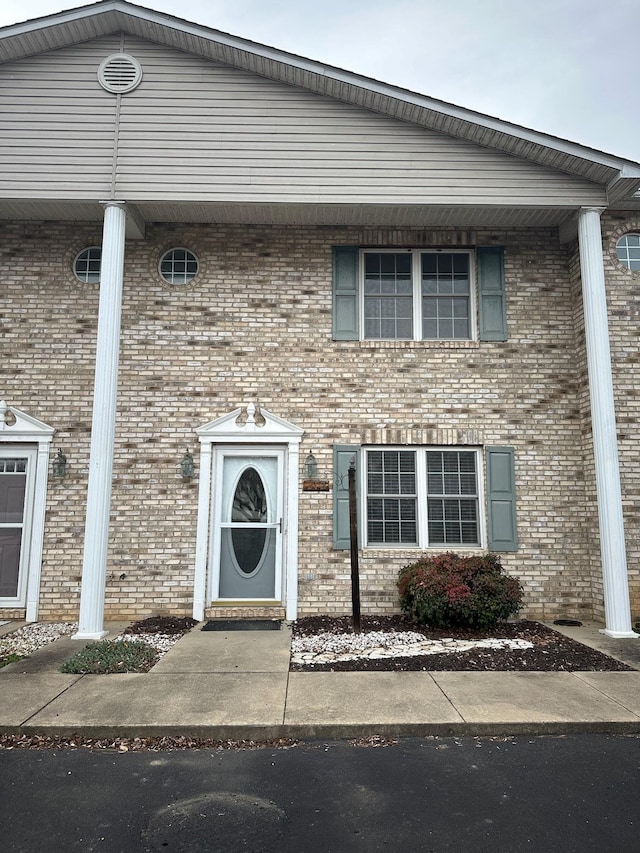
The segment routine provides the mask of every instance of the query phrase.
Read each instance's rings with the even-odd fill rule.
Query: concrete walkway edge
[[[0,671],[0,732],[10,734],[100,738],[168,737],[179,736],[220,741],[381,737],[549,735],[598,732],[640,734],[640,671],[612,672],[367,672],[334,673],[289,672],[290,632],[205,632],[195,629],[183,637],[149,674],[63,675],[55,655],[69,654],[64,642],[42,654],[39,672],[36,652],[21,672],[19,662]],[[634,639],[621,652],[635,660],[640,651]],[[592,643],[607,644],[598,633]]]

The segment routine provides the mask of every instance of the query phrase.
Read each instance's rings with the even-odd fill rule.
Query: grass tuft
[[[13,653],[9,653],[0,657],[0,668],[23,659],[23,655]]]

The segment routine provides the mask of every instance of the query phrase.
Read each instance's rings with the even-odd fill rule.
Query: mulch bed
[[[134,623],[127,628],[123,633],[127,635],[143,634],[148,633],[161,633],[167,635],[183,634],[187,632],[197,624],[197,620],[189,617],[157,616],[153,616]]]
[[[464,628],[442,630],[417,626],[404,616],[367,616],[361,618],[362,631],[415,631],[430,639],[452,638],[456,639],[515,638],[531,641],[534,648],[513,650],[481,649],[464,652],[408,657],[377,659],[361,659],[324,664],[304,665],[291,664],[291,671],[335,672],[362,671],[634,671],[632,667],[578,642],[537,622],[532,621],[504,622],[488,633]],[[352,629],[351,617],[314,616],[301,618],[292,624],[294,637],[308,636],[324,632],[336,633],[350,633]]]

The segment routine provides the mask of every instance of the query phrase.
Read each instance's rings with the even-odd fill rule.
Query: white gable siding
[[[113,148],[116,126],[116,100],[97,84],[96,75],[97,66],[104,57],[119,50],[120,38],[114,37],[0,66],[0,195],[5,198],[105,198],[111,194],[113,163]]]
[[[123,48],[141,62],[145,76],[139,89],[121,97],[118,117],[118,98],[103,91],[95,78],[98,65],[107,54],[123,49],[116,36],[0,67],[1,95],[13,105],[4,132],[11,145],[0,150],[0,198],[22,198],[51,195],[62,198],[102,198],[107,194],[133,201],[371,204],[572,206],[604,203],[604,191],[595,184],[369,111],[145,41],[124,37]],[[112,165],[116,181],[110,186]]]

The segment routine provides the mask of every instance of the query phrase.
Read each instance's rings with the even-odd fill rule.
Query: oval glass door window
[[[267,502],[264,484],[260,475],[255,468],[250,467],[243,472],[238,481],[233,499],[231,515],[231,522],[267,523]]]
[[[267,523],[267,502],[264,484],[260,475],[254,468],[247,468],[239,478],[233,498],[231,517],[232,523],[247,523],[247,529],[233,528],[231,534],[234,556],[238,567],[244,574],[249,575],[256,571],[260,565],[265,549],[268,530],[264,528],[255,528],[250,525]]]

